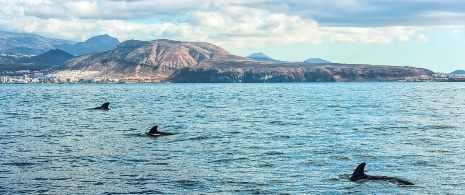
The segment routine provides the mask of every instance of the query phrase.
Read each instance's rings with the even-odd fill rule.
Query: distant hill
[[[159,80],[165,79],[174,72],[181,68],[197,66],[213,59],[220,60],[251,61],[250,59],[232,55],[225,50],[213,44],[201,42],[182,42],[163,39],[148,41],[129,40],[124,42],[110,50],[81,56],[75,58],[69,61],[60,68],[65,69],[94,70],[99,71],[106,75],[112,76],[131,77],[148,77]]]
[[[63,44],[56,47],[56,48],[77,56],[87,54],[103,51],[111,49],[120,44],[119,40],[106,34],[104,35],[95,36],[83,42],[79,42],[75,44]]]
[[[0,31],[0,53],[11,53],[31,55],[37,55],[53,49],[58,45],[67,44],[71,44],[74,42],[65,40],[49,38],[33,34],[22,33],[18,33],[6,32]]]
[[[450,73],[451,74],[465,74],[465,70],[457,70]]]
[[[254,53],[248,56],[247,57],[247,58],[259,61],[274,62],[283,62],[285,61],[276,60],[272,58],[261,52],[257,52],[259,53]]]
[[[49,51],[30,58],[23,61],[23,63],[32,63],[42,67],[43,69],[46,68],[50,68],[56,66],[62,65],[63,64],[67,61],[71,59],[75,56],[64,51],[57,49],[53,50],[49,50]]]
[[[310,58],[306,60],[303,62],[312,63],[316,63],[314,64],[323,63],[332,63],[328,61],[320,58]]]
[[[48,50],[50,51],[37,55],[38,56],[20,55],[16,54],[11,56],[3,54],[0,58],[0,72],[7,71],[29,70],[34,71],[55,69],[67,61],[73,58],[75,56],[69,53],[59,50]]]

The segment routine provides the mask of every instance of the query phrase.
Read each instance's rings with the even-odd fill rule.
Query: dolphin
[[[109,110],[109,104],[111,103],[108,102],[103,103],[101,106],[98,107],[92,108],[90,109],[97,110]]]
[[[158,126],[153,126],[147,134],[147,135],[152,136],[162,136],[171,135],[175,135],[172,133],[164,132],[160,132],[157,130]]]
[[[367,175],[364,173],[364,169],[366,165],[366,163],[362,162],[364,163],[359,164],[355,170],[350,178],[350,181],[357,182],[364,182],[370,180],[375,180],[386,181],[392,183],[394,183],[400,185],[414,185],[413,183],[400,179],[392,177],[382,176],[375,176]]]

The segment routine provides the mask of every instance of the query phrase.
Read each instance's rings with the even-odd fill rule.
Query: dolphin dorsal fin
[[[110,103],[109,102],[105,102],[105,103],[101,105],[102,110],[103,109],[107,109],[108,110],[109,109],[109,105]]]
[[[366,163],[362,162],[364,163],[359,164],[355,170],[354,171],[352,175],[352,178],[356,178],[360,177],[365,176],[364,169],[366,165]]]
[[[157,126],[153,126],[148,133],[149,134],[154,134],[158,133],[157,128],[159,127]]]

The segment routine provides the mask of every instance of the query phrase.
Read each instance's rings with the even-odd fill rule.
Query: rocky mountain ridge
[[[250,61],[250,59],[232,55],[225,50],[212,44],[201,42],[182,42],[163,39],[148,41],[129,40],[124,42],[110,50],[82,56],[77,57],[67,62],[60,68],[65,69],[98,70],[106,75],[120,77],[147,77],[161,81],[179,69],[186,67],[193,67],[212,59],[219,60],[229,60]]]
[[[64,70],[99,71],[102,75],[123,78],[147,78],[151,81],[160,82],[309,82],[328,81],[332,82],[357,81],[392,81],[401,80],[406,77],[410,77],[434,74],[430,70],[419,68],[392,66],[346,64],[325,63],[324,60],[320,63],[269,61],[258,60],[232,55],[225,50],[213,44],[202,42],[185,42],[162,39],[151,41],[128,40],[107,50],[78,56],[66,61],[71,56],[60,50],[51,50],[43,55],[31,58],[26,55],[22,58],[6,56],[0,60],[0,67],[6,70],[25,69],[35,70],[37,68],[50,69],[44,65],[55,66],[59,63],[64,63],[56,70]],[[107,43],[115,44],[117,40],[107,35],[102,35],[74,45],[87,45]],[[73,43],[62,42],[61,45],[70,45]],[[30,61],[17,61],[23,58]],[[258,57],[269,56],[256,54]],[[59,59],[54,62],[51,58]],[[0,33],[0,38],[5,35]]]
[[[230,64],[222,66],[210,67],[203,66],[183,68],[177,71],[164,81],[169,82],[179,82],[184,83],[199,82],[238,83],[242,82],[251,83],[282,82],[380,82],[401,81],[406,77],[410,77],[434,74],[430,70],[418,68],[394,66],[370,65],[344,64],[320,64],[298,63],[275,64],[267,65],[252,63],[246,64],[242,64],[235,66]]]
[[[104,75],[120,77],[148,78],[161,82],[320,82],[373,81],[396,81],[408,77],[434,74],[430,70],[409,67],[370,65],[338,64],[329,63],[325,64],[314,64],[303,62],[294,63],[286,62],[279,63],[260,61],[233,55],[218,46],[209,43],[199,42],[184,42],[162,39],[151,41],[126,41],[111,50],[77,57],[67,62],[62,69],[76,69],[92,71],[98,70]]]

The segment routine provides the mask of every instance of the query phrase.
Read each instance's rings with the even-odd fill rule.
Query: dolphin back
[[[359,164],[355,170],[350,178],[350,181],[357,182],[362,182],[370,180],[375,180],[386,181],[392,183],[394,183],[400,185],[414,185],[414,184],[408,181],[392,177],[382,176],[375,176],[367,175],[364,173],[364,169],[366,165],[366,163],[362,162],[364,163]]]
[[[394,183],[400,185],[414,185],[414,184],[408,181],[393,177],[379,176],[368,176],[369,178],[369,180],[380,180],[390,182],[390,183]]]

